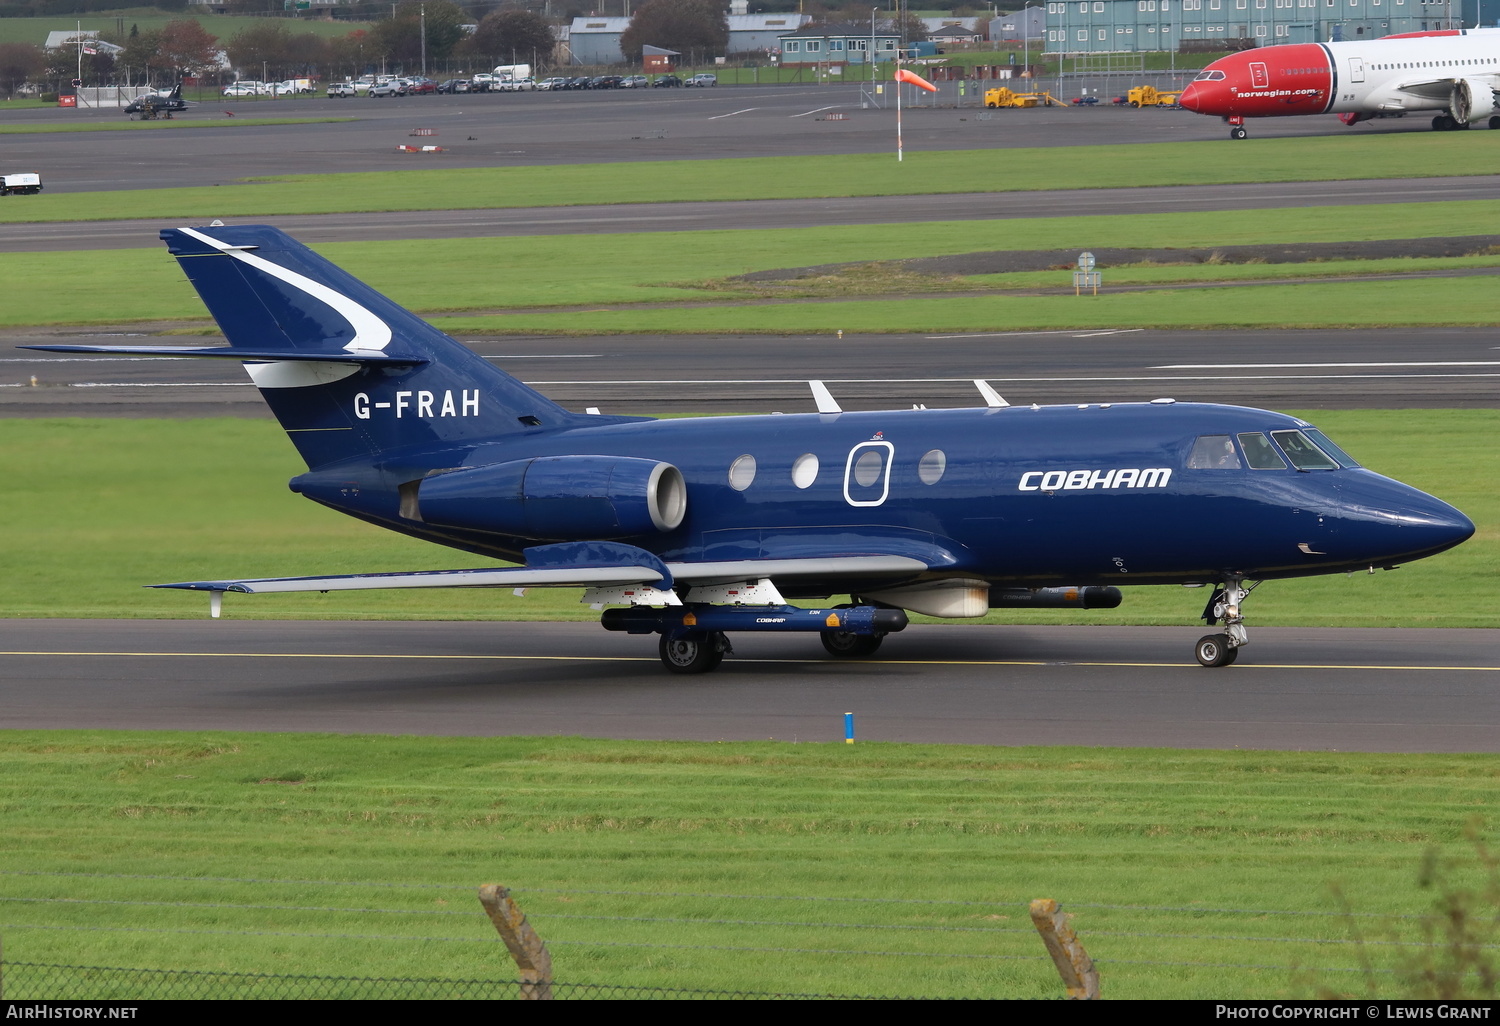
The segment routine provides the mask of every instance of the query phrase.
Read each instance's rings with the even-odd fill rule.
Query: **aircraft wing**
[[[155,588],[238,593],[317,592],[405,588],[550,587],[601,587],[657,584],[674,580],[691,585],[724,584],[769,578],[818,578],[852,576],[904,576],[928,570],[927,563],[904,555],[861,555],[781,559],[766,559],[665,564],[668,574],[646,565],[494,568],[184,582],[149,586]]]
[[[1403,82],[1393,88],[1396,95],[1402,95],[1428,101],[1447,101],[1452,97],[1455,79],[1449,77]]]

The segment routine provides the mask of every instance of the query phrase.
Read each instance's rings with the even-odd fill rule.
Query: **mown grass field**
[[[460,169],[430,168],[400,172],[276,176],[227,186],[44,195],[0,208],[0,222],[114,219],[125,209],[138,218],[222,218],[307,213],[496,208],[590,204],[995,192],[1112,187],[1135,182],[1161,186],[1248,182],[1334,181],[1349,177],[1351,167],[1364,179],[1407,178],[1419,167],[1423,175],[1458,176],[1492,174],[1493,163],[1484,132],[1257,140],[1251,148],[1226,146],[1221,140],[1153,144],[1005,150],[1002,163],[992,150],[910,152],[900,164],[887,154],[755,158]],[[1356,232],[1367,208],[1357,217],[1340,210]],[[1261,215],[1235,214],[1248,230]],[[310,125],[306,145],[317,145]]]
[[[515,332],[876,331],[992,330],[996,327],[1427,324],[1491,323],[1488,283],[1451,277],[1408,282],[1271,284],[1243,293],[1205,288],[1164,293],[1108,293],[1086,298],[1074,297],[1067,271],[1054,274],[1057,295],[957,297],[750,305],[717,284],[720,279],[757,270],[1010,249],[1089,249],[1109,246],[1180,247],[1463,236],[1488,227],[1489,204],[1478,202],[1388,204],[1363,209],[1356,220],[1345,207],[1260,210],[1253,219],[1238,211],[1105,217],[1048,218],[825,227],[814,235],[792,228],[327,244],[315,249],[403,305],[426,314],[497,311],[480,316],[437,320],[447,330]],[[10,286],[0,326],[206,319],[202,304],[173,261],[159,248],[126,251],[0,254],[0,278]],[[620,304],[703,303],[690,309],[618,310]],[[1225,266],[1226,281],[1252,271]],[[584,307],[561,315],[544,311],[551,306]]]
[[[1416,922],[1433,897],[1416,882],[1427,849],[1464,858],[1466,825],[1494,815],[1500,767],[1492,757],[791,743],[701,744],[498,738],[10,731],[0,735],[0,904],[7,961],[384,977],[513,978],[513,969],[473,895],[481,882],[512,886],[566,982],[806,993],[1059,998],[1061,987],[1025,912],[1028,900],[1047,896],[1064,903],[1112,998],[1266,998],[1340,990],[1394,996],[1409,992],[1389,970],[1413,950],[1400,944],[1351,945],[1351,926],[1373,940],[1416,941]],[[1358,917],[1344,919],[1335,884]],[[1472,864],[1452,879],[1472,883]]]
[[[197,21],[208,31],[224,42],[241,30],[263,26],[262,19],[254,17],[165,11],[155,8],[144,7],[130,9],[93,11],[82,14],[82,29],[110,33],[116,31],[121,20],[126,33],[133,25],[143,32],[162,29],[169,21],[191,18]],[[51,31],[73,32],[78,26],[79,15],[67,14],[44,17],[14,17],[0,18],[0,43],[29,43],[40,45]],[[307,18],[297,20],[292,26],[295,31],[333,37],[341,36],[358,29],[369,29],[370,23]]]
[[[203,596],[143,589],[143,585],[185,580],[450,568],[486,565],[483,559],[393,534],[329,511],[287,491],[285,481],[305,469],[273,422],[226,419],[202,421],[98,420],[0,420],[0,475],[10,483],[0,503],[7,530],[27,543],[0,548],[0,615],[11,617],[202,617],[207,606]],[[1500,564],[1500,497],[1493,489],[1500,465],[1492,440],[1500,430],[1500,412],[1488,410],[1403,410],[1399,411],[1301,411],[1367,466],[1431,492],[1462,508],[1479,526],[1477,537],[1448,553],[1387,573],[1273,582],[1256,591],[1253,618],[1260,625],[1393,626],[1500,626],[1500,613],[1484,597]],[[595,619],[576,591],[533,589],[519,599],[508,590],[426,589],[301,595],[228,596],[225,615],[250,618]],[[992,613],[981,622],[1193,624],[1202,607],[1202,592],[1150,587],[1129,590],[1119,610]]]

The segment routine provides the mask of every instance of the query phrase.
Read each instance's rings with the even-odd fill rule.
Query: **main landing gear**
[[[1223,633],[1207,635],[1200,639],[1195,648],[1196,660],[1205,667],[1217,667],[1231,665],[1237,658],[1240,648],[1249,643],[1242,613],[1242,602],[1259,582],[1244,587],[1243,577],[1232,575],[1212,593],[1201,617],[1210,625],[1222,623]]]
[[[670,672],[680,674],[694,674],[710,672],[719,666],[727,654],[732,654],[732,647],[726,635],[721,632],[707,632],[703,633],[673,637],[664,634],[659,641],[659,655],[663,664]]]
[[[1443,113],[1434,117],[1432,121],[1432,130],[1439,131],[1465,130],[1470,127],[1470,123],[1466,121],[1459,121],[1449,113]]]

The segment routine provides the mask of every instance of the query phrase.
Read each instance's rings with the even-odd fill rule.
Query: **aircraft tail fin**
[[[305,246],[271,226],[216,226],[162,230],[162,237],[234,349],[263,360],[267,352],[287,352],[289,360],[246,364],[253,380],[311,468],[419,443],[461,443],[502,434],[560,427],[585,419],[560,407]]]
[[[277,229],[266,226],[221,226],[169,229],[160,233],[226,337],[228,347],[34,346],[39,349],[240,359],[310,469],[415,445],[463,444],[501,435],[600,423],[600,417],[567,411]]]

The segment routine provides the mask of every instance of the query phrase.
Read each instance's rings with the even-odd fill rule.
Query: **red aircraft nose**
[[[1208,99],[1207,94],[1208,90],[1201,88],[1199,83],[1193,82],[1188,85],[1179,97],[1179,102],[1183,108],[1200,113],[1206,113],[1204,107]]]

